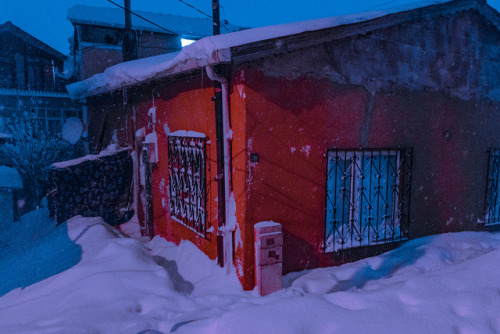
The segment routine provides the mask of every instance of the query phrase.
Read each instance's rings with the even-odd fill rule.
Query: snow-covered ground
[[[235,275],[228,276],[191,243],[183,242],[177,246],[158,237],[149,242],[131,238],[104,223],[100,218],[75,217],[56,229],[66,231],[71,242],[57,247],[63,238],[48,238],[49,233],[41,233],[41,238],[29,240],[36,250],[65,264],[73,263],[76,253],[81,256],[77,265],[24,288],[17,288],[0,297],[0,333],[139,333],[146,330],[155,330],[160,332],[236,334],[265,333],[282,334],[383,333],[448,333],[469,334],[500,333],[500,234],[465,232],[416,239],[389,253],[341,266],[289,274],[284,279],[284,289],[267,297],[259,297],[255,291],[243,292]],[[14,252],[0,252],[0,260],[11,263],[17,259],[26,260],[27,256],[20,257]],[[29,225],[28,219],[20,224]],[[44,226],[51,225],[44,219]]]

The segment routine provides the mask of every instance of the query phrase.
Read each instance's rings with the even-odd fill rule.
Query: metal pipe
[[[230,142],[232,139],[232,131],[230,127],[229,116],[229,83],[227,78],[221,75],[217,74],[214,68],[209,66],[206,70],[208,77],[214,81],[215,89],[215,105],[216,127],[217,155],[218,205],[218,230],[217,234],[218,256],[218,261],[219,265],[228,268],[228,272],[232,265],[233,244],[232,239],[232,231],[227,228],[227,222],[230,193],[230,184],[229,180],[230,170]]]

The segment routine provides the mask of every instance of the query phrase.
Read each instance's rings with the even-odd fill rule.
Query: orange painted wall
[[[89,109],[91,146],[94,147],[106,114],[107,124],[104,139],[104,147],[108,144],[115,129],[121,146],[134,146],[135,131],[144,127],[147,133],[152,133],[152,127],[147,113],[153,105],[153,95],[157,121],[155,128],[158,137],[159,163],[154,167],[152,184],[153,194],[153,209],[155,232],[170,241],[178,243],[182,240],[190,240],[213,260],[217,255],[217,183],[215,179],[217,171],[214,103],[212,99],[214,90],[210,79],[204,74],[180,79],[174,82],[156,83],[150,86],[144,86],[130,93],[130,101],[135,109],[135,125],[131,104],[127,111],[119,97],[112,101],[107,97],[94,101]],[[207,238],[202,237],[170,218],[168,191],[168,168],[167,127],[169,132],[180,130],[198,131],[207,135],[207,228],[214,227],[213,232],[208,234]],[[235,215],[237,227],[234,233],[235,246],[234,265],[245,289],[252,289],[254,285],[253,271],[254,256],[246,250],[250,244],[253,252],[253,229],[248,229],[246,223],[246,202],[248,195],[246,188],[247,173],[246,128],[246,117],[244,84],[235,76],[230,88],[230,104],[231,122],[233,134],[232,149],[232,182],[236,207]],[[137,214],[141,223],[144,219],[143,206],[139,203]],[[140,146],[133,154],[140,153]]]
[[[158,150],[159,162],[153,171],[152,187],[153,191],[153,211],[155,227],[155,234],[159,234],[168,240],[178,243],[182,240],[189,240],[206,253],[211,259],[215,259],[217,255],[216,233],[217,229],[217,183],[215,179],[217,167],[216,160],[214,105],[211,99],[213,95],[213,88],[207,78],[202,82],[200,77],[190,77],[172,84],[157,86],[150,96],[154,95],[154,102],[157,109],[156,114],[156,130],[158,142]],[[167,134],[178,130],[186,130],[204,133],[207,137],[207,228],[214,227],[214,232],[208,234],[206,239],[200,236],[181,224],[172,220],[170,214],[168,192],[169,179],[168,172],[168,157]],[[137,106],[137,112],[144,114],[153,106],[152,97]]]
[[[155,233],[160,235],[173,242],[178,243],[182,240],[188,240],[192,242],[212,259],[217,258],[217,207],[218,199],[216,175],[217,171],[215,121],[214,103],[212,99],[214,92],[211,82],[204,74],[179,80],[155,90],[155,101],[157,122],[156,126],[159,154],[159,162],[153,173],[153,204],[155,227]],[[203,238],[179,223],[170,218],[168,191],[168,159],[167,132],[173,132],[178,130],[185,130],[201,132],[207,135],[207,228],[213,227],[213,232],[208,234],[207,238]],[[253,288],[253,277],[250,284],[248,279],[249,263],[244,259],[243,242],[247,236],[247,232],[245,228],[245,209],[246,193],[245,189],[246,171],[245,111],[243,98],[235,97],[230,100],[231,120],[234,139],[232,143],[233,161],[231,174],[236,206],[236,213],[237,228],[234,233],[235,243],[234,264],[244,286],[248,288]],[[137,104],[136,109],[138,114],[145,114],[152,106],[152,98],[147,101]],[[232,87],[231,92],[237,92],[238,88]]]

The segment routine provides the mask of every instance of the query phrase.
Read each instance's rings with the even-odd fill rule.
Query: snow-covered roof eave
[[[150,58],[158,61],[157,57],[167,57],[164,61],[156,62],[154,67],[148,66],[142,67],[142,62],[146,63],[148,58],[119,64],[109,68],[104,73],[96,75],[84,81],[67,86],[68,91],[73,99],[79,99],[108,92],[129,86],[137,85],[141,83],[175,75],[213,65],[232,62],[233,52],[238,53],[242,48],[244,53],[251,53],[252,45],[258,42],[270,41],[274,39],[345,26],[356,26],[360,24],[366,24],[370,21],[375,22],[387,17],[389,22],[373,25],[379,28],[383,25],[390,25],[391,22],[408,20],[415,16],[411,11],[418,10],[419,15],[433,13],[446,13],[473,8],[477,8],[483,12],[496,12],[480,0],[429,0],[411,4],[407,4],[382,10],[283,24],[250,29],[222,35],[205,37],[184,48],[174,57],[168,58],[169,54]],[[365,29],[370,30],[371,25]],[[500,19],[496,18],[497,24]],[[435,8],[439,8],[436,12]]]
[[[148,81],[164,78],[170,76],[187,72],[209,66],[230,62],[231,60],[231,53],[229,48],[208,50],[211,52],[198,54],[200,48],[196,45],[191,44],[178,52],[146,58],[136,60],[118,64],[107,69],[102,73],[97,74],[83,81],[78,82],[65,86],[72,100],[80,100],[88,97],[111,92],[115,90],[138,85]]]

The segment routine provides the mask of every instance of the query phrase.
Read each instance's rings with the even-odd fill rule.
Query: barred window
[[[408,239],[409,216],[409,203],[412,153],[411,149],[382,149],[336,150],[328,150],[326,209],[325,252],[334,252],[345,249],[389,243]]]
[[[500,174],[500,149],[491,149],[490,152],[488,167],[487,194],[486,192],[486,205],[485,224],[486,226],[500,224],[500,198],[499,194],[500,188],[499,180]]]
[[[169,184],[169,201],[171,218],[189,228],[205,238],[206,235],[206,218],[207,214],[206,209],[206,137],[201,137],[168,135],[168,142]]]

